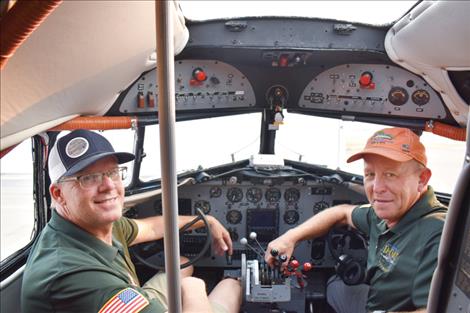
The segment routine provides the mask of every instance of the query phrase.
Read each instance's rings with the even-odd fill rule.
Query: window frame
[[[47,223],[47,217],[49,213],[45,208],[49,206],[45,205],[51,201],[46,187],[49,183],[48,174],[43,164],[47,164],[46,160],[47,152],[46,138],[37,135],[29,139],[31,142],[31,147],[33,167],[33,199],[34,221],[31,238],[28,244],[10,255],[0,262],[0,280],[2,282],[14,273],[26,263],[30,250],[40,233]]]

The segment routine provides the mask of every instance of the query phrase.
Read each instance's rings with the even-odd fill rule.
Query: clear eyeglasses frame
[[[109,178],[113,181],[121,181],[126,179],[127,173],[127,167],[118,167],[111,170],[104,172],[100,172],[76,176],[65,177],[65,178],[59,180],[58,183],[72,181],[78,181],[81,187],[85,189],[89,189],[101,185],[103,181],[103,177],[105,176]]]

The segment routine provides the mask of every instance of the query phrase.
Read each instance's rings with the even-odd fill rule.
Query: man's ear
[[[418,191],[421,192],[425,189],[432,175],[432,173],[430,169],[429,168],[425,168],[423,169],[422,169],[419,175],[419,178]]]
[[[52,184],[49,189],[51,197],[52,197],[55,202],[61,205],[63,205],[64,201],[61,188],[56,184]]]

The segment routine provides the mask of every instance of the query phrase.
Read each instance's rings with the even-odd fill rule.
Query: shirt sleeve
[[[352,221],[355,227],[360,231],[369,236],[370,234],[371,215],[373,211],[373,210],[369,204],[365,205],[362,205],[357,207],[353,209],[352,216]]]
[[[98,312],[96,313],[113,312],[122,312],[118,310],[113,311],[112,309],[118,306],[124,310],[123,312],[135,313],[142,312],[147,312],[158,313],[167,311],[157,299],[151,299],[142,288],[127,284],[117,278],[99,271],[78,269],[55,280],[51,289],[49,298],[54,309],[54,312],[69,313]]]
[[[139,288],[132,286],[113,290],[107,294],[102,305],[99,309],[98,313],[112,312],[145,313],[162,313],[167,311],[158,300],[148,298],[146,294]],[[118,307],[120,311],[116,310]]]
[[[125,217],[121,217],[118,221],[115,222],[114,227],[116,236],[120,238],[117,239],[124,240],[128,247],[132,242],[133,242],[136,237],[138,233],[138,227],[135,221]]]

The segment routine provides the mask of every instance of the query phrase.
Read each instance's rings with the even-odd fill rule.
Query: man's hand
[[[225,228],[217,219],[211,216],[207,216],[209,224],[211,229],[210,229],[212,236],[213,244],[215,253],[220,256],[223,256],[226,251],[230,256],[233,252],[232,241],[229,232]]]
[[[289,237],[289,232],[285,233],[285,234],[270,242],[268,245],[265,256],[265,260],[271,267],[275,265],[277,261],[277,257],[274,257],[271,252],[273,249],[277,251],[277,255],[286,255],[288,260],[289,260],[293,252],[296,243],[293,239]]]

